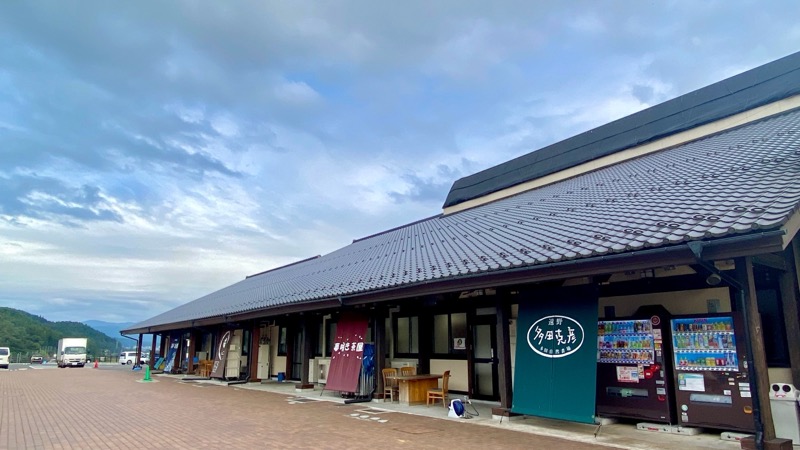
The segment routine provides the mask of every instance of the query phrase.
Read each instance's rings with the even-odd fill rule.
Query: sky
[[[440,213],[449,188],[455,180],[800,50],[800,1],[587,1],[553,2],[524,0],[288,1],[78,1],[0,2],[0,304],[52,320],[139,322],[232,284],[250,275],[344,247],[356,239]]]

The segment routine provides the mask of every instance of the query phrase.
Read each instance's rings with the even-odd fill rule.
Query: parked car
[[[2,368],[9,369],[10,351],[9,347],[0,347],[0,368]]]
[[[129,365],[135,363],[136,353],[135,351],[125,351],[120,354],[119,359],[119,363],[124,365],[127,364]]]
[[[30,360],[31,364],[42,364],[43,362],[43,357],[39,355],[33,355]]]
[[[124,365],[127,364],[133,364],[136,359],[136,351],[125,351],[120,354],[119,359],[119,363]],[[149,354],[143,351],[140,356],[139,364],[147,364],[149,361]]]

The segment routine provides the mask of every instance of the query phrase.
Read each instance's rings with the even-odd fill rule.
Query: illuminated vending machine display
[[[674,423],[675,417],[671,395],[672,388],[667,366],[670,361],[664,355],[663,341],[668,338],[668,318],[661,315],[651,315],[647,318],[623,320],[602,320],[598,322],[598,356],[596,406],[597,416],[638,419],[664,423]]]
[[[754,432],[750,384],[748,378],[743,340],[736,332],[742,329],[740,318],[733,315],[708,315],[704,316],[674,318],[671,322],[672,339],[675,369],[676,401],[681,425],[706,427],[747,432]]]

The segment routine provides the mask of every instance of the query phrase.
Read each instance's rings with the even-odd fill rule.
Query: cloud
[[[454,180],[795,51],[799,6],[783,2],[764,4],[754,11],[747,2],[721,2],[645,4],[634,1],[600,5],[591,2],[539,4],[518,0],[494,2],[452,0],[394,3],[354,0],[326,3],[295,1],[129,3],[87,2],[77,9],[58,2],[3,2],[0,9],[0,133],[0,256],[2,304],[62,319],[142,320],[266,269],[339,248],[352,240],[438,213]],[[744,10],[750,19],[734,28]]]

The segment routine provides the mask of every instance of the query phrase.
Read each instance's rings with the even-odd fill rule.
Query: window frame
[[[393,341],[392,346],[394,353],[394,358],[419,358],[419,326],[420,318],[419,314],[409,313],[393,315],[392,320]],[[409,352],[401,352],[399,348],[399,319],[408,319],[409,323],[408,329],[409,333],[408,338]],[[413,348],[413,345],[416,340],[416,349]]]
[[[469,333],[469,315],[464,311],[455,311],[449,312],[443,311],[432,314],[433,331],[431,334],[431,350],[432,348],[431,358],[436,359],[468,359],[467,348],[456,350],[453,345],[453,314],[464,314],[464,335],[465,342]],[[447,353],[436,352],[436,316],[447,316]]]
[[[280,325],[278,328],[278,334],[276,348],[277,346],[277,356],[281,356],[283,357],[287,356],[287,347],[288,327],[284,325]]]

